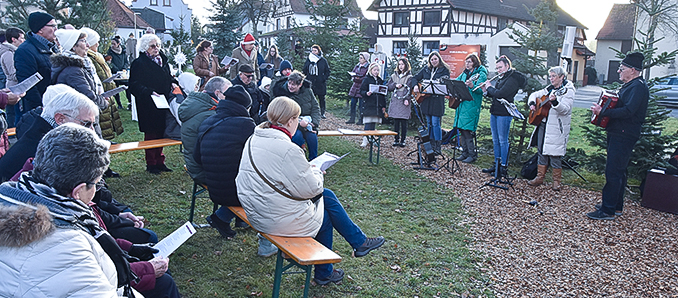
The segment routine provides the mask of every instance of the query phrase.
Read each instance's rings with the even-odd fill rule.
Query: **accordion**
[[[602,108],[598,116],[593,114],[591,118],[591,123],[595,125],[603,128],[607,127],[609,121],[609,117],[602,117],[599,115],[608,109],[614,109],[618,101],[618,96],[616,92],[608,90],[604,90],[601,94],[600,98],[598,103]]]

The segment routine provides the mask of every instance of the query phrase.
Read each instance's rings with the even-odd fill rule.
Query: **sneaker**
[[[236,231],[233,231],[230,226],[230,223],[227,223],[218,218],[215,214],[213,214],[206,218],[207,222],[220,233],[221,236],[227,239],[231,239],[235,237],[236,235]]]
[[[331,282],[335,283],[336,284],[341,284],[342,281],[344,276],[344,273],[342,269],[334,269],[330,276],[324,279],[322,279],[314,278],[314,282],[318,285],[325,285]]]
[[[361,142],[360,147],[366,147],[368,144],[369,143],[367,138],[365,135],[362,140],[362,144]]]
[[[322,114],[321,117],[321,119],[326,119],[326,115],[324,114]]]
[[[236,217],[236,220],[234,226],[237,228],[249,228],[249,224],[248,224],[244,221],[238,217]]]
[[[404,147],[402,148],[406,147],[405,141],[401,141],[399,144],[399,147]]]
[[[384,244],[385,240],[383,236],[378,236],[380,237],[372,238],[367,238],[365,242],[357,249],[354,249],[353,256],[356,257],[362,257],[366,255],[371,251],[380,247]]]
[[[257,254],[260,256],[265,257],[269,257],[277,253],[278,252],[278,248],[267,239],[262,236],[260,235],[262,234],[257,234],[259,240],[258,241],[258,250]]]
[[[600,210],[596,210],[596,211],[585,214],[590,218],[596,220],[613,220],[615,219],[615,215],[611,215],[604,212]]]
[[[615,210],[615,216],[621,216],[623,211],[619,210]],[[602,204],[597,204],[593,206],[598,210],[600,210],[602,208]]]

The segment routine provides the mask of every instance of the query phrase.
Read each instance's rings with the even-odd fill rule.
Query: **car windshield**
[[[660,85],[678,85],[678,77],[673,77],[675,78],[667,78],[662,80],[657,83]]]

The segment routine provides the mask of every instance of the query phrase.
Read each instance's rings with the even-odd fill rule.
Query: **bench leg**
[[[370,163],[377,164],[379,164],[380,150],[381,140],[381,136],[367,136],[370,147],[369,158]],[[377,163],[373,162],[373,147],[376,147],[377,151],[376,158],[376,162]]]
[[[277,255],[276,265],[274,277],[274,282],[273,293],[272,297],[274,298],[278,298],[280,293],[280,289],[282,276],[283,268],[283,263],[282,250],[279,249]]]
[[[194,182],[192,194],[191,198],[192,200],[190,210],[189,218],[189,222],[194,225],[195,225],[193,222],[195,206],[197,195],[197,190],[198,184],[195,182]]]
[[[305,298],[309,297],[308,296],[310,285],[311,276],[312,270],[313,265],[305,265],[306,277],[303,297]]]

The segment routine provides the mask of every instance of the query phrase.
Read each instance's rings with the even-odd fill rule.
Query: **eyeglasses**
[[[63,115],[68,117],[74,120],[76,120],[83,126],[87,128],[92,129],[94,125],[94,122],[87,120],[82,120],[74,117],[67,114],[63,114]]]
[[[246,77],[250,79],[253,79],[254,77],[254,75],[253,74],[249,75],[245,74],[245,78]]]
[[[76,42],[85,42],[86,44],[87,40],[85,39],[80,39]]]
[[[148,48],[160,49],[161,47],[162,46],[157,44],[153,44],[148,46],[150,47]]]
[[[101,190],[103,186],[103,183],[91,182],[82,182],[85,183],[89,188],[93,187],[97,187],[95,189],[97,192]]]
[[[620,72],[622,72],[627,69],[629,69],[623,66],[621,64],[618,68],[619,73]]]
[[[56,29],[58,25],[56,24],[47,24],[44,26],[48,26]]]

